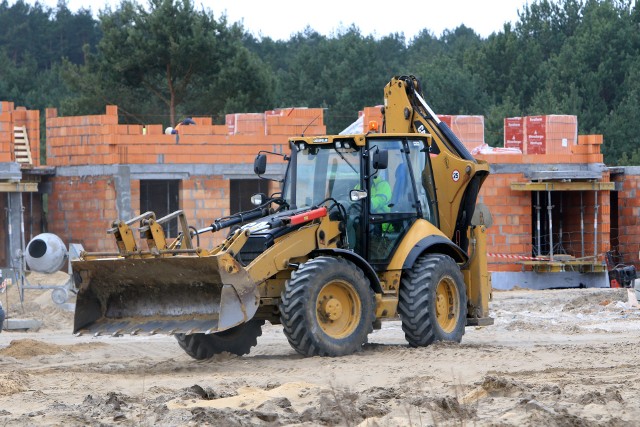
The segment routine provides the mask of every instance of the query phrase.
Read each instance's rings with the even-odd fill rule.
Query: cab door
[[[384,270],[388,264],[398,245],[410,227],[422,212],[421,204],[417,196],[415,176],[410,156],[412,150],[418,151],[422,146],[415,146],[406,139],[391,139],[387,140],[373,139],[369,142],[368,174],[367,187],[368,196],[366,225],[367,257],[371,265],[377,270]],[[374,155],[376,151],[386,150],[388,155],[387,167],[383,169],[375,169],[374,164]]]

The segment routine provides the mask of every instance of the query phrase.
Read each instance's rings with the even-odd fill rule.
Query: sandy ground
[[[21,307],[9,291],[10,314],[40,318],[45,322],[38,331],[0,333],[0,424],[8,426],[43,425],[97,425],[152,426],[206,425],[225,426],[336,425],[357,426],[640,426],[640,310],[628,307],[626,289],[584,289],[537,291],[520,290],[496,292],[490,306],[496,325],[467,329],[461,344],[443,343],[417,349],[407,347],[399,321],[384,322],[382,330],[374,331],[364,351],[343,358],[302,358],[290,348],[280,326],[266,324],[253,352],[244,358],[224,354],[203,362],[193,360],[182,351],[171,336],[73,337],[72,314],[55,308],[46,291],[27,291],[27,299]]]

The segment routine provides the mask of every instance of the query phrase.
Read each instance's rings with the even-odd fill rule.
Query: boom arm
[[[474,159],[467,149],[446,124],[440,120],[422,97],[420,82],[413,76],[396,76],[385,86],[384,99],[384,119],[383,132],[414,133],[430,134],[433,138],[430,150],[438,201],[440,225],[442,231],[462,248],[467,250],[468,244],[467,230],[474,212],[477,196],[482,184],[489,173],[489,166],[486,162]]]

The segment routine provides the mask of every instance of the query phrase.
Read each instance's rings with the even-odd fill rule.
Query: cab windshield
[[[360,171],[361,171],[359,147],[352,147],[349,143],[342,144],[338,142],[334,145],[310,145],[298,146],[295,162],[290,163],[285,181],[284,197],[291,207],[301,208],[314,206],[329,198],[335,199],[347,207],[350,203],[349,194],[350,190],[361,188]]]

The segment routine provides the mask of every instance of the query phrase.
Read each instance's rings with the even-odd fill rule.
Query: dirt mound
[[[54,303],[51,297],[52,289],[25,289],[22,298],[18,287],[15,282],[7,288],[6,293],[0,295],[1,300],[8,319],[35,319],[42,322],[41,331],[55,331],[60,330],[71,331],[73,327],[73,312],[67,311],[62,307]],[[31,272],[27,277],[27,285],[36,286],[61,286],[65,284],[69,278],[68,274],[61,271],[51,274],[46,274]]]
[[[626,289],[619,288],[621,289],[608,289],[592,293],[584,293],[566,303],[562,309],[563,312],[568,312],[590,314],[598,312],[609,307],[615,308],[615,302],[626,302],[628,297]]]
[[[64,352],[76,352],[92,350],[104,346],[108,345],[104,343],[82,343],[70,345],[59,345],[31,339],[11,340],[8,347],[0,349],[0,355],[17,359],[24,359],[39,356],[53,355]]]
[[[15,371],[4,374],[0,374],[0,396],[5,396],[26,391],[28,389],[29,381],[29,375],[21,371]]]

